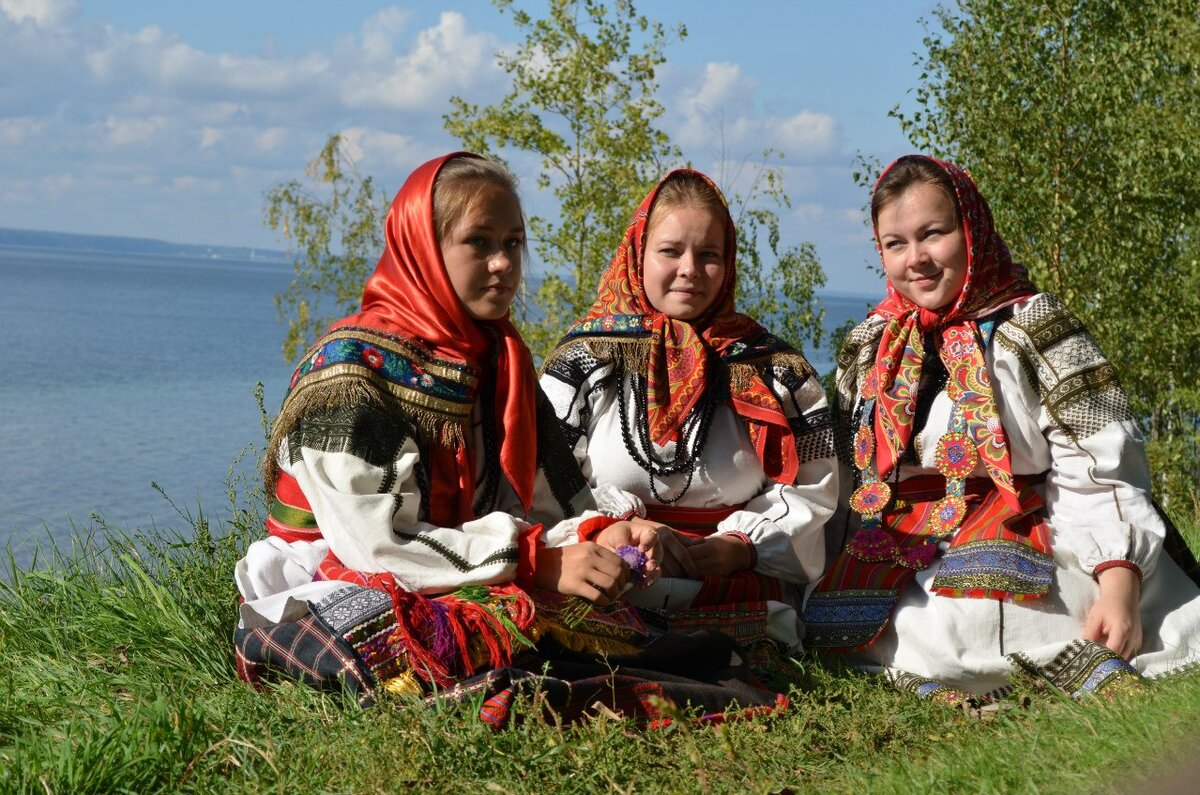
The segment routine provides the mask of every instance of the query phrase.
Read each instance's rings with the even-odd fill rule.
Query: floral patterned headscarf
[[[661,446],[678,439],[684,423],[705,392],[712,377],[710,351],[721,357],[738,343],[759,337],[766,332],[755,320],[734,310],[737,243],[735,225],[725,208],[725,276],[713,303],[695,320],[675,320],[654,307],[645,291],[643,267],[650,216],[663,185],[677,175],[686,174],[702,178],[724,202],[724,197],[712,180],[699,172],[681,168],[668,174],[645,198],[634,215],[615,256],[601,278],[596,299],[588,313],[570,329],[564,342],[579,334],[628,331],[635,335],[649,334],[649,349],[646,361],[648,431],[652,440]],[[753,444],[768,476],[779,482],[792,483],[799,467],[792,431],[775,396],[757,374],[733,383],[732,406],[747,425]]]
[[[886,479],[907,447],[913,431],[917,394],[925,352],[924,333],[933,331],[940,341],[938,352],[949,373],[947,392],[962,408],[967,427],[989,475],[1011,506],[1018,506],[1004,428],[1000,422],[979,337],[977,320],[1037,292],[1024,267],[1013,262],[1006,244],[996,232],[990,209],[970,175],[955,164],[920,155],[911,155],[891,163],[879,180],[907,158],[919,158],[934,164],[949,177],[960,214],[967,250],[966,276],[960,292],[948,308],[932,311],[920,308],[888,281],[888,296],[872,313],[886,320],[873,371],[864,390],[863,398],[879,397],[875,423],[876,466],[880,477]]]

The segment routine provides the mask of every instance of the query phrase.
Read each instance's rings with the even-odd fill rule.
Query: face
[[[725,276],[725,219],[708,210],[691,206],[669,208],[661,217],[652,216],[643,259],[643,279],[647,297],[655,309],[673,319],[696,320],[715,302]]]
[[[470,317],[476,320],[498,320],[508,312],[520,281],[525,232],[519,204],[511,192],[497,185],[482,185],[467,210],[440,243],[441,251],[450,280],[457,295]]]
[[[967,268],[967,251],[965,238],[961,225],[957,220],[954,202],[939,186],[918,182],[911,185],[895,199],[880,210],[877,217],[877,233],[886,275],[900,293],[924,309],[937,310],[951,305],[957,298],[965,281]]]

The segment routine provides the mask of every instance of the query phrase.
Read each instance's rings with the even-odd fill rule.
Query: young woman
[[[809,597],[804,612],[810,648],[854,652],[863,667],[888,670],[893,680],[926,696],[996,695],[1017,670],[1076,694],[1144,675],[1157,675],[1200,660],[1200,591],[1162,550],[1166,529],[1149,496],[1149,476],[1140,435],[1116,375],[1080,321],[1055,296],[1038,293],[993,227],[990,210],[968,174],[953,164],[911,155],[889,166],[872,195],[872,215],[889,296],[851,333],[840,356],[837,383],[840,421],[851,439],[856,477],[847,479],[849,542]]]
[[[249,682],[280,671],[320,685],[345,685],[366,704],[382,689],[397,694],[473,697],[493,693],[499,706],[484,709],[485,717],[502,723],[515,689],[542,687],[568,719],[598,698],[624,707],[625,690],[586,664],[592,657],[562,661],[555,652],[639,652],[648,633],[631,610],[587,611],[587,605],[607,606],[637,578],[651,582],[657,575],[659,544],[652,530],[600,513],[538,389],[529,353],[509,319],[525,246],[523,218],[513,179],[500,165],[460,152],[433,160],[416,169],[397,194],[386,220],[386,249],[365,287],[361,311],[338,322],[304,355],[272,432],[264,474],[275,500],[266,523],[269,537],[250,546],[235,575],[243,598],[237,640],[239,672]],[[705,683],[685,693],[703,707],[770,702],[772,695],[715,684],[729,674],[730,650],[712,646],[708,664],[688,669]],[[649,696],[674,694],[635,678]],[[576,685],[552,685],[565,677]]]
[[[735,227],[721,193],[707,176],[683,169],[669,174],[643,201],[602,281],[592,310],[572,328],[545,363],[541,381],[590,484],[616,486],[623,501],[607,507],[614,515],[643,517],[661,532],[664,579],[628,597],[637,605],[662,611],[667,627],[718,621],[744,639],[764,631],[793,648],[798,642],[795,614],[788,606],[801,585],[819,576],[824,567],[824,526],[837,504],[837,470],[831,421],[821,386],[806,358],[734,308],[736,245]]]

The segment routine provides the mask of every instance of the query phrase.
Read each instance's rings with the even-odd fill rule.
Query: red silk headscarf
[[[414,170],[396,195],[386,218],[384,251],[364,290],[361,311],[334,323],[331,330],[345,326],[363,326],[414,339],[429,348],[437,357],[461,361],[495,380],[495,414],[501,467],[525,508],[530,507],[537,465],[533,442],[536,437],[536,377],[530,353],[509,318],[485,322],[472,319],[455,293],[443,260],[433,216],[433,196],[436,177],[445,163],[457,157],[479,158],[471,153],[457,152],[428,161]],[[429,501],[430,521],[447,526],[474,518],[472,503],[475,486],[475,464],[469,444],[451,449],[436,444],[432,446]],[[496,368],[490,371],[493,354]]]
[[[716,298],[700,317],[691,321],[673,319],[653,307],[645,291],[643,265],[650,213],[664,183],[676,174],[693,174],[708,183],[725,204],[720,190],[706,175],[687,169],[673,170],[646,196],[634,215],[615,256],[601,278],[596,299],[591,309],[576,325],[615,316],[641,315],[643,327],[651,332],[647,372],[648,429],[652,440],[661,446],[678,439],[683,424],[704,393],[710,377],[709,352],[724,353],[737,342],[755,338],[766,331],[755,320],[734,310],[737,244],[735,224],[725,208],[725,275]],[[799,464],[791,428],[772,390],[756,374],[745,387],[732,393],[733,408],[745,420],[755,449],[767,475],[778,482],[793,483]]]
[[[968,173],[954,164],[919,155],[914,155],[935,165],[949,176],[960,213],[967,251],[966,277],[960,293],[948,308],[933,311],[922,309],[898,291],[890,279],[887,284],[888,297],[872,311],[887,321],[879,344],[873,378],[877,378],[878,408],[875,421],[876,463],[880,477],[885,479],[907,447],[911,436],[924,353],[924,332],[933,331],[940,339],[939,353],[949,375],[947,391],[962,405],[967,427],[978,448],[982,462],[1004,498],[1015,510],[1019,508],[1004,429],[1000,422],[979,337],[977,320],[1037,292],[1024,267],[1013,262],[1006,244],[996,232],[990,208]],[[899,162],[902,158],[885,169],[880,180]],[[874,229],[878,248],[878,228]]]

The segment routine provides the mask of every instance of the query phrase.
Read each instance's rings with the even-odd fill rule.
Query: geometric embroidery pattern
[[[1037,390],[1054,424],[1076,440],[1087,438],[1113,422],[1127,422],[1133,419],[1127,397],[1121,388],[1116,373],[1082,323],[1053,295],[1044,296],[1015,312],[1010,321],[1001,325],[996,332],[996,342],[1017,356],[1026,377]]]
[[[892,610],[898,598],[898,590],[839,590],[812,593],[804,607],[805,636],[804,641],[809,648],[853,649],[864,646],[872,641],[890,620]]]
[[[1068,644],[1050,663],[1040,666],[1032,662],[1028,656],[1019,652],[1007,656],[1015,669],[1020,670],[1077,699],[1089,694],[1110,694],[1113,689],[1133,689],[1139,686],[1143,679],[1132,665],[1113,651],[1095,642],[1078,639]]]

